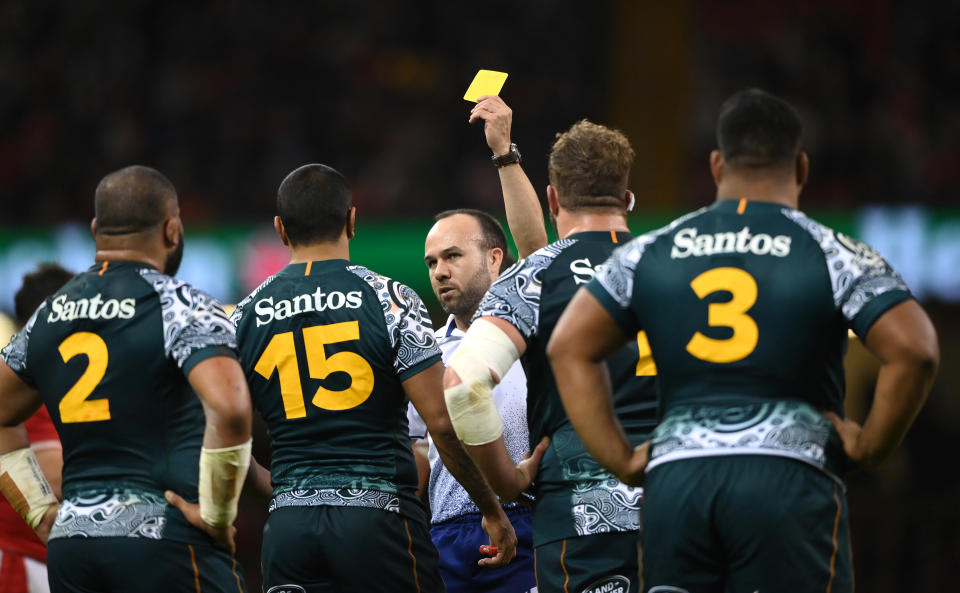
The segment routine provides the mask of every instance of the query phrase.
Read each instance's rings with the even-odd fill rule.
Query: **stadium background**
[[[276,186],[287,172],[306,162],[324,162],[344,171],[353,186],[360,220],[352,258],[415,287],[441,322],[422,262],[422,240],[435,211],[468,205],[502,213],[499,186],[479,126],[469,126],[462,94],[478,67],[509,72],[502,95],[515,111],[514,135],[535,188],[546,186],[546,156],[554,134],[583,116],[624,129],[638,152],[631,183],[639,204],[630,221],[634,232],[646,231],[714,198],[706,163],[721,99],[746,85],[763,87],[794,102],[805,122],[813,172],[800,206],[823,221],[873,244],[894,262],[923,301],[940,331],[943,364],[930,400],[901,450],[875,474],[854,474],[848,479],[857,585],[863,591],[943,590],[960,565],[960,478],[954,453],[960,414],[960,369],[953,363],[960,348],[960,56],[960,2],[805,1],[789,8],[772,2],[680,0],[664,4],[622,0],[455,3],[443,1],[399,2],[160,3],[143,0],[105,3],[0,0],[0,312],[10,313],[20,275],[39,261],[53,260],[79,271],[93,262],[88,230],[94,186],[103,174],[134,162],[156,166],[178,187],[187,234],[182,276],[232,303],[284,263],[285,252],[270,228]],[[264,502],[245,498],[240,523],[241,555],[252,591],[259,587],[257,545]],[[859,419],[867,404],[876,363],[854,343],[848,359],[851,413]]]

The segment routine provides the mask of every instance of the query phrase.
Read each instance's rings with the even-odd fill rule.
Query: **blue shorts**
[[[485,557],[479,553],[479,546],[489,544],[489,537],[481,528],[481,514],[469,514],[431,526],[431,536],[440,556],[439,570],[449,593],[527,593],[536,588],[533,548],[533,539],[531,513],[528,507],[520,507],[506,511],[516,533],[518,541],[515,558],[507,566],[495,568],[485,568],[477,565],[478,560]]]

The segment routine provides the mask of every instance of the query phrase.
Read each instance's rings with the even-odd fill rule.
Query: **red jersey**
[[[5,498],[0,495],[0,549],[19,553],[25,556],[45,563],[47,550],[24,520],[13,508]],[[46,406],[41,406],[39,410],[24,423],[31,446],[35,451],[53,447],[60,448],[60,441]]]

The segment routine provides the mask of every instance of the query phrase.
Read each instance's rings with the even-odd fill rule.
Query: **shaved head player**
[[[710,168],[717,187],[716,201],[628,244],[614,253],[593,281],[578,293],[559,321],[548,349],[566,409],[586,446],[601,463],[627,482],[638,483],[646,474],[644,518],[644,579],[651,592],[701,593],[744,592],[850,593],[853,589],[847,506],[841,475],[849,461],[874,467],[898,445],[927,397],[939,356],[935,330],[894,269],[872,248],[810,219],[796,208],[810,166],[801,146],[801,121],[788,103],[766,92],[747,89],[724,102],[717,123],[718,148],[710,156]],[[658,371],[662,419],[649,444],[635,450],[617,426],[599,360],[639,330],[646,331]],[[862,428],[844,417],[843,354],[850,328],[882,362],[872,409]]]
[[[0,424],[7,428],[0,430],[0,489],[48,545],[49,581],[53,592],[243,591],[231,550],[237,499],[250,455],[251,406],[249,393],[237,358],[234,328],[214,298],[174,278],[184,247],[176,190],[162,174],[148,167],[132,166],[107,175],[97,187],[92,232],[96,246],[96,264],[73,279],[43,303],[0,355]],[[63,502],[59,507],[27,446],[26,435],[17,424],[46,403],[63,445]],[[174,490],[190,500],[200,500],[195,516],[186,516],[164,498],[165,491]]]

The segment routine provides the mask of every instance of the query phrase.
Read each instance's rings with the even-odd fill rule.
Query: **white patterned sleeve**
[[[394,369],[401,380],[406,380],[441,360],[441,352],[436,340],[428,312],[418,294],[412,289],[390,279],[387,283],[391,299],[391,308],[387,315],[388,330],[394,349]]]
[[[144,270],[140,273],[153,287],[159,295],[162,310],[164,346],[167,357],[173,360],[186,376],[197,363],[214,356],[225,356],[236,358],[237,343],[235,326],[226,315],[221,306],[212,296],[184,282],[151,270]]]
[[[645,235],[637,238],[615,250],[604,264],[598,267],[595,278],[584,287],[591,293],[624,331],[636,331],[640,325],[632,309],[636,270],[646,247],[653,239]]]
[[[552,257],[539,257],[540,252],[536,252],[515,264],[502,273],[490,287],[480,303],[473,319],[484,317],[493,317],[502,319],[513,325],[528,342],[536,336],[538,331],[542,290],[542,274],[551,261]]]
[[[31,332],[41,311],[46,307],[46,300],[38,308],[29,319],[23,328],[11,338],[9,344],[0,351],[0,358],[27,384],[33,386],[34,382],[28,366],[27,355],[29,341]]]
[[[872,325],[881,315],[893,306],[912,297],[907,286],[897,271],[871,246],[838,232],[809,218],[800,211],[785,209],[783,214],[805,230],[818,245],[823,255],[830,279],[835,308],[842,314],[848,325],[860,338],[864,338]]]

